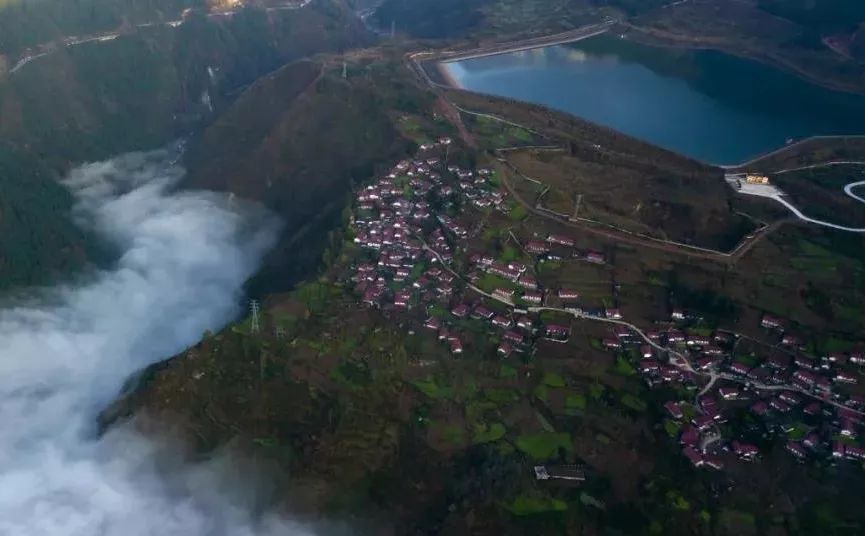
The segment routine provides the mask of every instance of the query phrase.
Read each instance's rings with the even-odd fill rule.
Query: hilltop
[[[191,142],[187,159],[189,174],[185,183],[187,187],[227,191],[243,197],[260,201],[280,215],[287,231],[283,241],[270,256],[257,279],[262,289],[285,290],[299,276],[307,274],[318,262],[328,242],[320,238],[337,225],[353,186],[381,168],[382,164],[407,153],[415,143],[398,135],[398,118],[428,105],[430,98],[393,71],[393,63],[383,63],[370,58],[351,63],[342,79],[342,63],[335,61],[303,61],[291,64],[263,78],[248,88],[224,114]]]

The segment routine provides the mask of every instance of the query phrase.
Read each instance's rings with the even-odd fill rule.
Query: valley
[[[438,94],[458,110],[448,114],[397,56],[383,57],[379,52],[355,55],[350,63],[324,62],[319,83],[381,87],[374,77],[383,75],[402,88],[386,106],[397,136],[412,143],[388,165],[353,183],[351,209],[328,237],[319,275],[291,292],[269,295],[261,310],[148,372],[141,387],[109,409],[107,423],[142,411],[162,426],[181,425],[196,448],[208,453],[230,442],[243,453],[251,449],[291,475],[276,503],[302,519],[348,519],[372,532],[557,532],[656,525],[676,533],[703,524],[720,533],[757,533],[789,524],[807,526],[813,508],[827,509],[826,499],[861,482],[854,441],[847,443],[852,461],[838,461],[829,454],[835,411],[857,415],[858,386],[841,387],[835,400],[793,379],[792,356],[859,355],[863,336],[854,313],[863,302],[858,240],[785,220],[779,209],[740,198],[724,184],[721,171],[542,107],[450,90]],[[577,165],[585,181],[601,176],[626,186],[628,166],[637,166],[645,177],[690,174],[676,189],[678,196],[718,188],[717,222],[742,212],[771,225],[771,232],[734,257],[691,255],[687,247],[655,248],[650,240],[595,232],[592,224],[567,225],[520,203],[571,185],[551,171]],[[753,379],[777,354],[787,359],[788,380]],[[536,478],[536,465],[555,475],[578,466],[577,484]],[[753,413],[787,391],[797,393],[794,408]],[[673,229],[699,229],[700,213],[677,210]],[[286,68],[252,94],[266,103],[265,88],[278,88],[293,71]],[[505,163],[537,167],[538,188]],[[756,513],[780,501],[791,501],[791,510],[769,517]],[[821,442],[798,463],[801,441],[815,433]],[[657,374],[649,363],[668,352],[676,363]],[[834,503],[831,514],[854,524],[849,505]],[[607,201],[587,199],[586,210],[617,212]],[[686,458],[681,442],[711,438],[716,447],[697,454],[698,444],[685,443]],[[773,319],[800,342],[784,347]],[[813,416],[805,399],[822,401],[826,417]],[[778,473],[797,483],[795,492],[774,485]],[[848,364],[829,366],[832,374],[859,376]],[[632,225],[646,225],[641,214],[624,212]],[[700,432],[689,432],[692,419],[700,419]],[[804,278],[815,282],[806,291],[797,287]]]
[[[33,14],[31,30],[1,34],[0,49],[9,57],[34,58],[0,75],[0,283],[9,292],[0,327],[14,345],[0,360],[6,429],[0,492],[38,480],[5,506],[0,528],[19,532],[80,521],[84,531],[122,534],[131,519],[142,534],[519,534],[825,534],[861,532],[865,524],[856,493],[864,483],[865,353],[865,236],[836,226],[863,227],[863,137],[813,137],[785,145],[734,138],[704,142],[698,154],[571,109],[572,115],[519,95],[496,96],[451,86],[435,65],[441,59],[483,63],[494,72],[505,60],[530,63],[548,53],[528,46],[589,35],[599,28],[628,34],[630,54],[654,56],[661,77],[713,70],[670,44],[706,47],[749,58],[754,47],[765,52],[754,72],[789,61],[804,79],[825,78],[821,89],[784,73],[781,85],[821,96],[824,115],[855,123],[860,110],[828,87],[857,91],[854,29],[832,19],[815,28],[807,17],[772,0],[724,6],[715,36],[703,29],[717,0],[672,3],[619,0],[507,0],[261,3],[160,0],[128,9],[81,0],[101,16],[64,19],[56,6]],[[757,13],[784,30],[758,38],[732,22]],[[797,217],[778,201],[742,193],[769,185],[784,192],[783,201],[831,227]],[[556,48],[579,64],[592,54],[590,41]],[[488,92],[541,79],[520,73],[509,82],[496,79]],[[818,51],[796,36],[836,36]],[[66,497],[91,499],[69,509]],[[31,514],[49,503],[51,516]]]

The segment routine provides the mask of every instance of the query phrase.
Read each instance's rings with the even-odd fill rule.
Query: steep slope
[[[6,185],[0,221],[0,289],[22,284],[37,284],[75,268],[92,258],[88,238],[74,230],[68,218],[69,198],[56,181],[73,163],[102,159],[117,153],[156,147],[200,128],[214,119],[239,95],[239,90],[263,74],[289,61],[320,52],[343,50],[365,44],[371,38],[347,6],[339,0],[320,0],[300,10],[268,11],[247,8],[230,17],[191,16],[180,27],[158,26],[138,29],[116,39],[60,49],[29,64],[17,72],[0,75],[0,180]]]
[[[187,163],[190,173],[186,184],[191,187],[230,191],[240,196],[262,201],[281,216],[286,224],[287,233],[281,245],[272,255],[258,279],[265,288],[281,290],[297,275],[319,260],[326,243],[321,236],[337,222],[353,182],[368,178],[379,166],[408,151],[410,143],[401,137],[394,127],[394,116],[406,103],[400,93],[401,75],[376,62],[353,63],[346,78],[341,78],[342,65],[304,61],[286,67],[260,80],[252,86],[212,125],[191,143]]]
[[[207,6],[206,0],[154,0],[147,2],[137,2],[130,0],[78,0],[74,1],[60,0],[41,0],[37,2],[22,0],[7,0],[0,3],[0,52],[14,55],[28,48],[71,35],[81,35],[118,29],[121,25],[179,18],[182,11],[187,8],[199,8]]]

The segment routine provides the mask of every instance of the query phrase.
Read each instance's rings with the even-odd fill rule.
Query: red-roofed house
[[[697,429],[690,425],[684,426],[684,428],[680,437],[680,442],[685,445],[693,447],[697,445],[699,441],[699,433]]]
[[[558,298],[562,300],[579,300],[579,294],[576,290],[568,289],[558,289]]]
[[[603,339],[602,344],[605,348],[610,349],[621,349],[621,343],[618,338],[608,337]]]
[[[572,247],[575,245],[575,240],[567,236],[555,234],[550,234],[547,238],[547,242],[558,244],[563,246]]]
[[[664,404],[664,408],[667,410],[671,417],[678,420],[683,418],[684,414],[679,403],[673,401],[669,401]]]
[[[695,467],[703,465],[704,461],[702,455],[697,452],[692,446],[688,446],[683,449],[683,455],[688,458]]]
[[[758,448],[754,445],[745,443],[741,443],[737,441],[732,441],[732,447],[734,452],[739,458],[747,461],[751,461],[755,459],[759,454]]]
[[[492,324],[498,327],[503,328],[509,328],[513,325],[511,319],[505,317],[501,315],[496,315],[492,320]]]
[[[773,316],[767,314],[762,317],[761,322],[761,326],[768,329],[779,329],[783,328],[784,324],[782,320]]]
[[[455,316],[459,318],[463,318],[468,315],[469,311],[469,307],[465,304],[460,304],[450,311]]]
[[[524,289],[534,290],[538,288],[537,280],[530,276],[524,274],[519,278],[518,283],[521,287],[526,288]]]
[[[598,264],[605,264],[605,258],[602,253],[594,252],[590,252],[586,254],[586,260],[593,263]]]
[[[538,305],[542,304],[543,300],[543,294],[536,292],[525,292],[522,297],[523,301],[533,304]]]
[[[791,441],[786,444],[785,449],[799,459],[803,459],[807,457],[807,453],[800,443]]]
[[[534,254],[545,254],[549,252],[549,248],[544,242],[537,240],[531,240],[524,245],[527,252]]]

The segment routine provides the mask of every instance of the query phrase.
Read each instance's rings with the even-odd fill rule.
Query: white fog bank
[[[217,463],[175,466],[166,471],[159,447],[126,426],[96,440],[93,424],[98,411],[111,401],[129,375],[196,342],[207,329],[219,329],[237,313],[241,287],[275,240],[278,225],[274,218],[261,210],[215,193],[172,191],[184,171],[171,163],[170,151],[128,155],[75,169],[64,182],[77,198],[76,216],[80,224],[97,230],[122,253],[114,267],[100,272],[79,285],[47,290],[27,299],[0,305],[0,536],[70,535],[81,536],[309,534],[310,530],[270,516],[256,516],[231,488]]]

